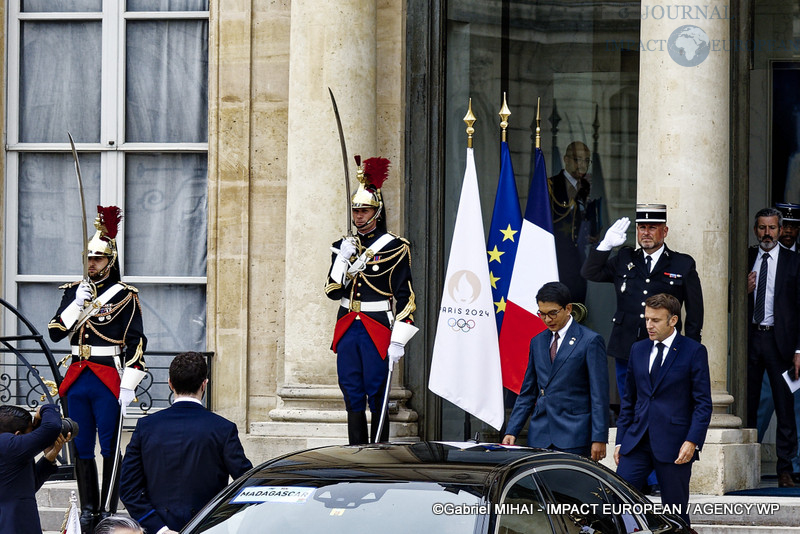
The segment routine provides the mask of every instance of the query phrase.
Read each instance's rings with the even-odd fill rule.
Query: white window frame
[[[128,20],[209,20],[209,11],[188,11],[128,12],[123,11],[124,0],[103,0],[101,12],[72,12],[20,13],[20,0],[10,0],[7,6],[7,74],[5,202],[3,262],[4,298],[15,307],[18,303],[18,283],[63,283],[81,276],[68,273],[55,275],[22,275],[18,273],[18,189],[19,155],[26,152],[50,153],[70,153],[70,147],[65,131],[63,143],[24,143],[19,141],[20,65],[20,25],[26,21],[87,21],[98,20],[102,22],[102,71],[100,143],[76,143],[77,154],[99,153],[101,176],[100,205],[115,205],[125,209],[125,162],[127,153],[208,153],[208,143],[125,143],[125,103],[126,29]],[[207,285],[207,276],[125,276],[123,260],[120,264],[122,279],[131,284],[154,284]],[[17,320],[7,313],[3,324],[7,333],[17,332]],[[117,242],[121,257],[125,258],[124,232],[120,232]],[[87,217],[92,221],[95,215],[93,206],[87,206]],[[80,210],[76,184],[75,209]]]

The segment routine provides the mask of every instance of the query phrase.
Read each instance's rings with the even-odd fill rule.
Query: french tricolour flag
[[[545,283],[558,280],[558,272],[544,156],[540,148],[535,148],[534,163],[526,209],[523,220],[521,232],[509,289],[503,323],[499,338],[503,386],[519,394],[528,362],[530,340],[546,327],[537,315],[538,307],[535,297],[538,291]]]

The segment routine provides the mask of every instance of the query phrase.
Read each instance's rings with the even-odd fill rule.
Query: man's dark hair
[[[28,411],[20,407],[13,405],[4,405],[0,407],[0,433],[6,433],[4,432],[15,433],[18,431],[25,432],[32,423],[32,417]]]
[[[98,523],[94,530],[94,534],[115,534],[118,528],[128,530],[142,534],[143,530],[139,523],[129,517],[123,516],[109,516]]]
[[[208,374],[208,368],[205,357],[201,354],[197,352],[185,352],[177,355],[172,361],[169,368],[169,377],[176,394],[193,394],[197,392]]]
[[[762,217],[778,217],[778,226],[783,226],[783,216],[781,212],[775,208],[769,207],[759,210],[756,214],[754,220],[754,227],[758,227],[758,219]]]
[[[654,309],[666,309],[670,315],[679,316],[681,308],[681,304],[677,298],[671,295],[662,293],[648,297],[645,301],[645,306]]]
[[[564,284],[560,282],[548,282],[541,287],[536,296],[536,300],[539,302],[553,302],[565,307],[572,302],[572,298],[569,288]]]

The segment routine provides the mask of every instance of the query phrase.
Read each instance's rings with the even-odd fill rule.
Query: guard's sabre
[[[343,160],[345,185],[346,191],[347,237],[351,237],[353,236],[351,224],[351,195],[348,168],[348,157],[342,125],[336,102],[332,90],[328,87],[337,124]]]
[[[87,254],[88,248],[87,225],[87,220],[85,207],[84,188],[83,190],[82,178],[79,161],[73,138],[69,132],[67,132],[72,152],[78,183],[80,196],[82,215],[82,222],[83,224],[81,230],[83,241],[82,259],[83,269],[83,280],[89,283],[88,268],[88,258]]]
[[[380,417],[378,426],[374,441],[376,443],[380,442],[381,438],[381,434],[385,423],[385,419],[388,411],[389,394],[391,389],[391,382],[394,364],[390,359],[389,365],[389,369],[386,384]]]
[[[109,488],[105,503],[100,503],[104,505],[103,511],[111,512],[111,505],[115,492],[115,488],[121,455],[121,434],[123,425],[124,413],[124,407],[120,405],[120,410],[117,430],[116,435],[115,456],[111,476],[109,480]]]

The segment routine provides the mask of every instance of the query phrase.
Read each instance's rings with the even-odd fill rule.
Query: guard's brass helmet
[[[351,199],[351,208],[372,208],[376,209],[376,214],[366,223],[369,224],[379,216],[383,208],[383,202],[380,188],[388,176],[390,161],[389,159],[376,157],[365,159],[362,168],[361,161],[361,157],[357,155],[355,158],[357,165],[357,178],[359,182],[358,189]]]
[[[110,268],[113,266],[118,256],[117,248],[115,239],[118,231],[118,227],[122,217],[122,210],[115,206],[104,207],[97,205],[98,212],[94,224],[96,231],[94,235],[88,243],[87,257],[105,257],[109,258],[109,262],[105,269],[98,274],[105,276]]]

